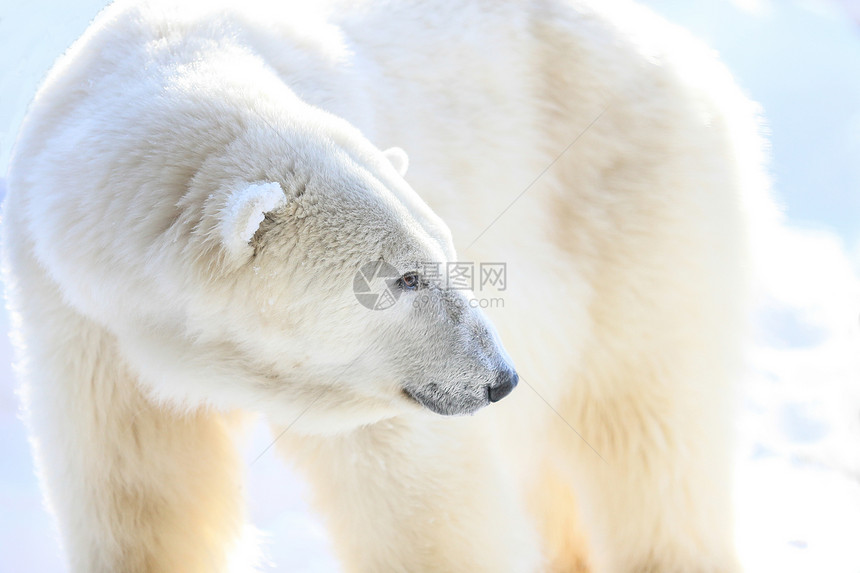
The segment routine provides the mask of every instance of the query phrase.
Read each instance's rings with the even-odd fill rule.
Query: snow
[[[860,10],[848,0],[828,2],[751,0],[649,0],[650,6],[702,37],[719,52],[751,96],[762,103],[771,133],[775,188],[785,207],[787,221],[762,231],[755,324],[755,342],[749,354],[749,374],[740,397],[736,483],[737,540],[743,564],[749,572],[860,571],[860,399],[860,225],[860,84]],[[0,95],[0,174],[5,173],[12,141],[35,89],[54,59],[79,35],[102,4],[102,0],[32,0],[24,4],[0,0]],[[0,337],[0,509],[0,572],[65,571],[54,527],[43,508],[14,391],[9,341]],[[264,548],[273,571],[337,571],[323,523],[309,510],[307,486],[271,451],[255,459],[272,441],[266,426],[259,421],[244,441],[250,518],[265,540]],[[0,311],[0,328],[8,330],[8,318]]]

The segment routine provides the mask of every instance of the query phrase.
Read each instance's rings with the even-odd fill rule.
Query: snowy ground
[[[860,268],[860,134],[860,8],[850,0],[831,4],[811,1],[723,0],[650,0],[652,7],[698,34],[719,51],[752,97],[762,103],[772,133],[774,185],[786,208],[786,222],[764,232],[765,263],[760,265],[755,345],[750,354],[750,375],[744,386],[738,426],[737,539],[747,571],[860,573]],[[23,4],[0,1],[0,173],[5,173],[11,143],[33,91],[55,57],[79,34],[103,3],[99,0],[33,0]],[[0,573],[64,571],[50,521],[43,510],[14,393],[9,343],[0,339]],[[247,469],[252,522],[268,536],[267,553],[275,571],[337,571],[322,524],[308,511],[304,486],[275,455],[267,453]],[[246,455],[249,464],[268,443],[268,432],[258,423],[247,440]],[[0,329],[7,330],[6,317],[0,312]]]

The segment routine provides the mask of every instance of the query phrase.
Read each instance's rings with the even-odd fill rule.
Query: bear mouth
[[[489,404],[489,400],[481,400],[477,398],[464,396],[460,399],[436,392],[432,397],[425,394],[413,391],[407,388],[403,388],[402,393],[411,401],[429,410],[434,413],[445,416],[469,415]]]

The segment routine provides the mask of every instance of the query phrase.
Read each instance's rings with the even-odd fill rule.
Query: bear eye
[[[418,273],[412,272],[403,275],[398,282],[401,288],[405,290],[414,290],[418,288],[420,284],[420,278]]]

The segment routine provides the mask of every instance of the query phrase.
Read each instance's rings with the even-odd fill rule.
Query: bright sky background
[[[755,348],[750,353],[750,375],[745,382],[740,414],[737,483],[738,544],[748,572],[860,572],[860,353],[860,136],[860,7],[851,1],[689,0],[651,0],[647,3],[675,22],[684,25],[718,51],[751,97],[762,104],[772,140],[772,169],[777,197],[785,207],[786,221],[761,232]],[[0,0],[0,178],[5,174],[10,148],[27,104],[51,63],[82,31],[104,2],[97,0]],[[14,394],[9,343],[0,338],[0,539],[0,573],[64,571],[49,519],[43,511]],[[304,487],[274,455],[265,455],[248,470],[251,515],[255,525],[269,535],[268,554],[275,571],[337,571],[323,529],[303,500]],[[252,460],[269,442],[265,428],[258,424],[248,442],[247,459]],[[9,328],[0,314],[0,328]]]

